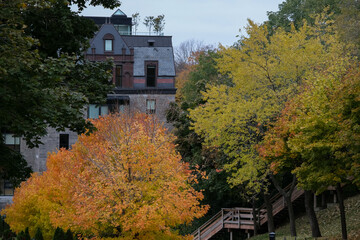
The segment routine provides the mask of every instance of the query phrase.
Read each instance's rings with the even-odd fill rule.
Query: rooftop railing
[[[164,33],[148,32],[135,32],[137,33],[133,32],[131,33],[127,31],[119,31],[120,35],[137,35],[142,36],[140,35],[151,36],[164,36]]]

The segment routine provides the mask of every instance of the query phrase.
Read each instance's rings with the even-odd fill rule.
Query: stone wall
[[[29,149],[26,145],[25,141],[21,139],[20,147],[20,151],[31,167],[34,172],[42,172],[46,170],[46,162],[48,154],[53,152],[57,152],[59,148],[60,142],[60,134],[69,134],[69,146],[73,145],[77,139],[77,134],[68,130],[62,132],[58,132],[53,128],[48,128],[47,131],[48,131],[47,135],[41,138],[42,144],[37,148]]]
[[[163,123],[166,128],[170,130],[172,129],[172,125],[166,122],[166,110],[168,109],[170,102],[174,102],[175,100],[175,96],[171,94],[142,94],[140,95],[129,95],[130,99],[130,111],[137,112],[145,113],[147,112],[146,105],[146,100],[155,100],[156,102],[155,116]]]

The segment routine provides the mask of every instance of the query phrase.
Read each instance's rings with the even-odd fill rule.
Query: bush
[[[53,240],[64,240],[65,236],[65,234],[63,230],[62,229],[62,228],[57,227],[54,234]]]

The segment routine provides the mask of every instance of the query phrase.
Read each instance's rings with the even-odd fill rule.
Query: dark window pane
[[[155,87],[156,85],[156,66],[152,65],[147,65],[146,77],[147,87]]]
[[[60,134],[60,141],[59,148],[62,148],[69,149],[69,134]]]
[[[115,86],[118,87],[122,87],[122,67],[121,65],[117,65],[116,67],[115,82]]]

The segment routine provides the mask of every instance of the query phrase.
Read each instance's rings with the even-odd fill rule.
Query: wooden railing
[[[205,240],[209,239],[213,236],[218,232],[224,228],[229,229],[233,229],[254,230],[254,223],[256,223],[259,227],[267,222],[267,212],[264,204],[260,209],[256,209],[255,220],[254,222],[253,208],[224,208],[215,215],[200,227],[196,231],[192,233],[194,240]],[[281,194],[277,194],[269,200],[272,202],[274,216],[283,210],[286,206],[283,196]],[[304,190],[298,189],[296,186],[291,197],[292,202],[299,198],[304,192]],[[290,185],[284,189],[287,191],[290,189]]]
[[[191,234],[194,236],[194,240],[206,240],[210,238],[218,232],[224,228],[229,229],[237,229],[250,230],[254,230],[253,208],[224,208],[194,232]],[[258,221],[257,225],[261,222],[258,222],[265,217],[262,210],[257,209],[256,212],[261,214],[256,214],[256,221]]]
[[[286,203],[284,197],[280,194],[278,194],[273,197],[269,200],[272,202],[273,214],[273,216],[277,215],[280,212],[286,207]],[[299,198],[299,197],[303,195],[304,192],[305,191],[296,187],[295,188],[291,196],[291,200],[292,202]],[[266,223],[268,218],[267,217],[265,205],[262,205],[261,208],[265,212],[264,217],[264,218],[260,220],[260,225],[262,225]],[[285,191],[287,191],[290,189],[289,185],[286,189],[285,187]]]

